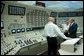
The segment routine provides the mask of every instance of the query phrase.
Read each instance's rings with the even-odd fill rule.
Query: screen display
[[[19,29],[17,29],[17,33],[20,33],[22,31]]]
[[[22,32],[25,32],[25,28],[22,28]]]
[[[56,17],[57,16],[57,12],[51,12],[50,16],[52,17]]]
[[[32,30],[32,28],[29,29]]]
[[[12,33],[16,33],[16,29],[12,29]]]
[[[27,8],[18,6],[8,5],[8,14],[11,15],[25,15],[25,11],[26,9]]]
[[[26,28],[27,31],[30,31],[30,28]]]
[[[4,27],[3,21],[1,21],[1,29],[5,28]]]
[[[32,31],[32,28],[26,28],[27,31]]]

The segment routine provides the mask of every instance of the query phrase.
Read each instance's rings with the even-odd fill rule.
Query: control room
[[[1,55],[83,55],[83,1],[1,1]]]

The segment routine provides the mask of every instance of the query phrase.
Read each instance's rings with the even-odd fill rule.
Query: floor
[[[48,51],[47,51],[42,54],[40,55],[48,55]],[[58,45],[57,50],[57,52],[60,48],[60,45]],[[58,55],[60,55],[58,51],[57,54]],[[53,54],[52,53],[52,55],[53,55]]]

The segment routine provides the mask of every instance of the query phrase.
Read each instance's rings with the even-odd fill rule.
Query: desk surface
[[[83,43],[81,44],[77,47],[77,51],[73,52],[75,53],[65,51],[65,50],[60,49],[58,50],[61,56],[62,55],[83,55]]]
[[[67,40],[60,44],[75,44],[78,40],[79,42],[80,38],[74,38],[70,40]]]

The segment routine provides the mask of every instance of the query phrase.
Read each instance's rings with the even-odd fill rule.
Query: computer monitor
[[[11,15],[25,15],[25,12],[26,8],[24,7],[16,6],[12,5],[8,5],[8,14]]]
[[[12,33],[16,33],[16,29],[12,29],[11,31]]]
[[[26,28],[26,31],[30,31],[30,28]]]
[[[57,12],[51,12],[50,17],[56,17],[57,16]]]
[[[22,28],[21,31],[24,32],[25,32],[25,28]]]
[[[21,31],[21,29],[17,29],[17,33],[20,33]]]
[[[32,31],[32,28],[26,28],[26,31]]]
[[[32,28],[30,28],[30,31],[32,31]]]
[[[1,29],[4,29],[4,24],[2,20],[1,23]]]

